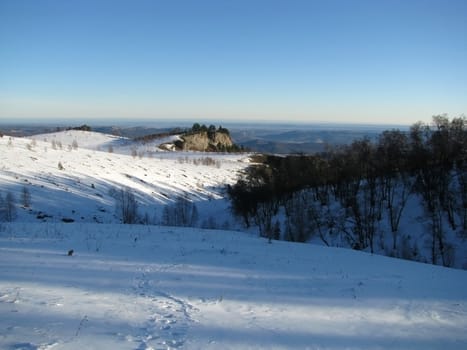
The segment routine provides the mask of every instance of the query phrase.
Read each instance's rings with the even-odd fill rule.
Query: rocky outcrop
[[[222,151],[229,150],[233,145],[232,139],[230,137],[227,133],[217,132],[209,133],[205,131],[199,132],[186,134],[182,136],[180,141],[176,143],[177,148],[182,150],[199,151]]]

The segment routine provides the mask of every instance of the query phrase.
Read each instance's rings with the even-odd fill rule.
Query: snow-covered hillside
[[[181,195],[197,204],[201,218],[212,227],[236,227],[225,197],[225,185],[234,183],[238,175],[248,164],[248,155],[167,152],[156,148],[161,140],[148,143],[136,143],[128,139],[82,131],[68,131],[37,136],[33,139],[2,137],[0,141],[0,192],[14,194],[18,217],[11,223],[0,223],[0,349],[16,350],[24,349],[274,349],[467,349],[467,271],[451,269],[388,258],[349,250],[283,242],[272,243],[245,232],[159,226],[164,206],[174,203]],[[122,225],[116,213],[116,203],[110,191],[127,187],[137,198],[140,213],[150,225]],[[22,205],[25,190],[30,196],[28,206]]]
[[[266,240],[236,232],[143,226],[92,224],[6,224],[0,234],[0,349],[297,349],[466,349],[467,342],[467,271],[451,269],[377,256],[349,250],[283,242],[268,244]],[[72,256],[66,255],[69,249],[75,250]]]
[[[115,216],[115,200],[108,194],[111,189],[129,188],[135,195],[139,203],[141,216],[146,216],[152,222],[157,223],[162,214],[162,205],[176,201],[176,197],[183,196],[198,203],[204,216],[201,220],[218,220],[219,225],[225,222],[229,217],[224,194],[226,184],[235,182],[239,171],[249,164],[246,155],[239,155],[187,152],[164,152],[157,148],[158,143],[134,143],[127,139],[91,132],[71,130],[64,132],[36,136],[32,139],[12,138],[6,136],[0,139],[0,187],[3,192],[12,192],[19,203],[24,187],[31,193],[31,204],[30,208],[20,210],[17,221],[27,222],[40,220],[55,221],[69,219],[79,222],[90,222],[111,223],[118,222]]]

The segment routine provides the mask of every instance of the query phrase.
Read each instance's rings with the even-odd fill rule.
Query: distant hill
[[[314,153],[324,151],[327,145],[341,145],[350,143],[354,140],[364,137],[371,139],[376,139],[381,132],[381,129],[361,129],[357,127],[351,128],[334,129],[318,128],[314,129],[310,127],[301,129],[297,126],[282,130],[276,127],[266,127],[246,129],[233,129],[231,134],[236,143],[252,151],[266,153],[286,154],[301,153]]]

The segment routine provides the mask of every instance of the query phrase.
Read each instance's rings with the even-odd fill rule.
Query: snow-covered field
[[[161,219],[163,205],[174,202],[180,195],[197,202],[205,218],[219,219],[218,225],[229,219],[227,202],[225,198],[225,185],[236,181],[237,173],[248,165],[248,155],[189,152],[169,152],[158,149],[156,143],[133,143],[126,139],[92,132],[78,131],[67,131],[58,133],[36,136],[32,139],[0,137],[0,187],[4,192],[12,192],[19,203],[24,188],[28,189],[31,195],[31,208],[18,210],[18,221],[37,222],[37,214],[49,221],[59,221],[65,218],[81,222],[115,223],[115,201],[109,193],[111,189],[129,188],[135,195],[140,205],[140,214],[155,222]],[[107,149],[111,144],[112,152]]]
[[[3,226],[0,243],[0,349],[13,349],[291,349],[465,349],[467,345],[467,272],[388,258],[347,250],[281,242],[269,244],[265,240],[236,232],[143,226],[82,224],[17,224]],[[75,250],[72,256],[66,255],[69,249]]]
[[[467,349],[467,271],[451,269],[383,257],[349,250],[283,242],[271,243],[245,232],[166,227],[155,225],[121,225],[115,214],[115,202],[108,192],[113,188],[129,188],[137,196],[141,212],[158,222],[163,207],[182,195],[196,202],[201,215],[221,223],[232,220],[225,197],[225,184],[235,182],[238,172],[248,165],[248,156],[241,155],[163,152],[157,149],[155,144],[136,144],[122,138],[80,131],[36,136],[34,140],[0,137],[0,193],[14,193],[18,215],[14,223],[0,223],[0,349],[278,349]],[[21,208],[21,195],[25,187],[31,194],[30,208]],[[206,157],[213,158],[209,165],[202,165]],[[235,227],[233,220],[227,227]]]

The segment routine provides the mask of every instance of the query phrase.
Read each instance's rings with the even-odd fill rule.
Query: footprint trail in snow
[[[128,335],[127,340],[139,343],[136,349],[140,350],[177,349],[182,348],[185,343],[190,323],[195,322],[189,314],[193,309],[191,305],[180,299],[174,296],[157,289],[155,285],[158,281],[153,281],[150,277],[151,272],[155,272],[148,269],[143,269],[138,277],[134,279],[133,292],[143,298],[149,299],[150,305],[148,312],[149,317],[141,329],[141,333],[136,336]]]

